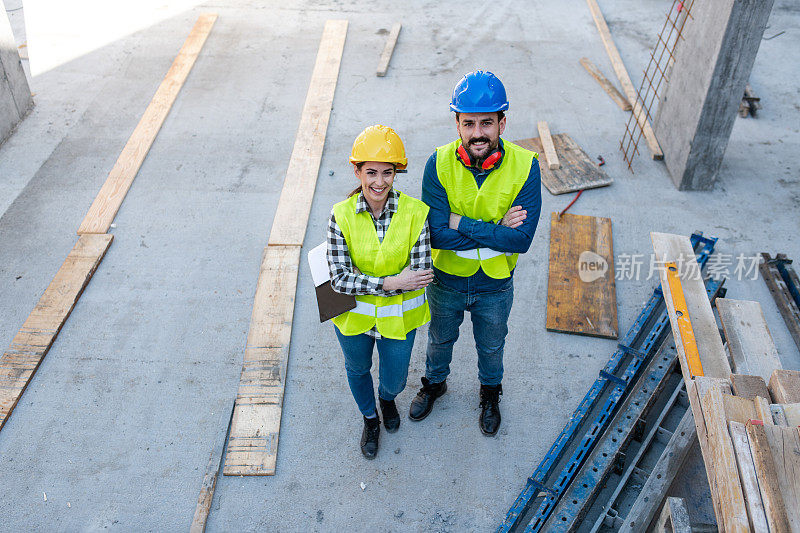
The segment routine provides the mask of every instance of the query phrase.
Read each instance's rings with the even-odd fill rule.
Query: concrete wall
[[[4,8],[0,16],[0,144],[6,139],[16,125],[25,115],[32,104],[31,93],[20,60],[17,48]],[[0,1],[0,7],[4,6]]]
[[[738,105],[743,95],[773,4],[773,0],[705,0],[694,2],[691,19],[687,22],[683,32],[684,40],[678,44],[668,86],[660,103],[654,129],[664,153],[664,160],[675,184],[681,190],[707,190],[713,187],[737,114]]]

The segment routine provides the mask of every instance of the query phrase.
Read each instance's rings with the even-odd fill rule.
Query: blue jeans
[[[459,336],[459,327],[463,321],[465,311],[469,311],[473,327],[473,334],[478,356],[478,376],[481,384],[491,386],[499,385],[503,377],[503,356],[505,340],[508,330],[507,323],[513,301],[513,278],[509,278],[508,283],[499,290],[488,292],[460,292],[446,286],[436,278],[427,288],[427,296],[431,313],[431,321],[429,326],[426,363],[426,378],[432,383],[440,383],[449,376],[453,347]]]
[[[376,404],[371,373],[373,349],[377,343],[379,358],[379,397],[390,402],[405,388],[407,379],[410,359],[415,337],[416,330],[409,331],[404,341],[386,338],[375,339],[366,334],[348,336],[343,334],[334,326],[345,360],[345,366],[349,387],[361,413],[365,416],[376,415]]]

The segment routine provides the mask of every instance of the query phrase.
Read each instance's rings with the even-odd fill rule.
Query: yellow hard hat
[[[354,142],[350,158],[352,164],[368,161],[386,162],[394,164],[398,170],[406,170],[407,160],[403,143],[399,136],[392,128],[381,125],[374,125],[366,128],[360,133]]]

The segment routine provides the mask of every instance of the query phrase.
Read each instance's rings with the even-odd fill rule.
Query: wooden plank
[[[394,24],[390,32],[384,49],[381,55],[377,69],[376,75],[380,77],[384,77],[388,69],[388,66],[394,50],[402,26],[399,22]]]
[[[13,339],[9,348],[0,359],[0,430],[4,425],[72,310],[85,287],[88,283],[113,239],[113,235],[81,235],[77,242],[19,331]]]
[[[791,404],[782,404],[781,406],[788,426],[793,427],[800,427],[800,403],[793,403]]]
[[[302,245],[316,185],[333,99],[338,78],[340,63],[344,47],[348,24],[348,20],[327,20],[324,28],[316,60],[279,202],[274,217],[274,221],[269,238],[269,245]]]
[[[551,216],[549,269],[546,330],[616,339],[618,335],[616,296],[614,273],[611,219],[579,215],[565,214],[560,219],[554,211]]]
[[[197,21],[124,148],[81,224],[77,234],[104,233],[108,231],[131,185],[199,54],[217,17],[217,14],[201,14]]]
[[[765,397],[758,396],[754,398],[754,405],[756,412],[756,419],[762,421],[766,425],[774,425],[771,409],[770,401]]]
[[[588,58],[584,57],[580,59],[581,65],[585,68],[600,85],[617,105],[624,111],[629,111],[633,108],[630,103],[617,89]]]
[[[275,471],[286,374],[292,325],[300,250],[301,246],[268,246],[265,251],[257,286],[240,383],[234,410],[223,473],[227,475],[273,475]]]
[[[733,363],[734,369],[738,374],[748,374],[762,377],[765,381],[769,379],[773,371],[782,367],[774,342],[766,323],[760,304],[754,301],[735,300],[724,298],[717,298],[716,305],[723,327]]]
[[[225,446],[225,442],[230,428],[230,424],[232,417],[232,409],[224,409],[220,420],[218,433],[217,433],[199,495],[194,516],[190,529],[190,533],[204,533],[210,511],[219,471],[221,467]]]
[[[785,281],[768,253],[761,253],[762,261],[759,265],[759,270],[773,298],[796,345],[800,350],[800,309],[793,298]]]
[[[738,374],[732,374],[731,377],[732,388],[735,395],[752,400],[756,397],[769,398],[769,393],[764,378],[757,376]]]
[[[675,533],[692,533],[690,522],[685,500],[677,497],[668,497],[665,503],[661,514],[656,524],[654,531],[658,533],[664,533],[668,532]]]
[[[621,57],[614,42],[602,13],[596,0],[586,0],[593,17],[610,60],[624,92],[632,107],[632,111],[642,129],[653,159],[658,160],[663,159],[663,155],[647,115],[642,108],[641,103],[637,98],[637,93],[628,74]]]
[[[749,522],[732,442],[728,431],[724,395],[718,388],[711,388],[701,400],[703,414],[708,435],[708,448],[709,456],[703,455],[707,470],[711,464],[714,471],[713,480],[710,484],[712,498],[716,501],[723,521],[719,522],[728,533],[739,532],[749,532]]]
[[[800,436],[796,428],[776,426],[764,426],[764,430],[772,455],[777,475],[778,483],[789,523],[790,530],[795,533],[800,532]]]
[[[773,403],[796,403],[800,402],[800,371],[778,369],[774,371],[769,379],[769,391],[772,397]]]
[[[537,127],[539,134],[539,139],[542,146],[549,170],[555,170],[560,168],[559,160],[547,122],[543,121],[537,121]]]
[[[715,486],[716,473],[714,460],[709,443],[708,431],[704,417],[701,399],[712,389],[716,389],[726,393],[731,392],[728,382],[722,379],[698,376],[694,381],[687,383],[689,401],[697,434],[698,441],[705,464],[709,487]],[[721,526],[719,530],[723,531],[723,517],[718,498],[711,497],[717,523]]]
[[[722,394],[726,420],[729,421],[735,421],[743,424],[752,419],[757,418],[757,415],[753,401],[743,398],[726,394]]]
[[[666,271],[663,265],[671,260],[677,264],[702,366],[705,376],[728,379],[731,372],[713,313],[690,240],[685,236],[652,232],[651,236],[656,260],[662,267],[658,270],[673,333],[678,330],[677,318],[668,285]],[[691,379],[683,345],[676,336],[676,343],[684,379],[688,383]]]
[[[542,182],[551,194],[556,195],[563,194],[580,190],[606,186],[612,183],[613,179],[594,163],[584,151],[566,134],[554,134],[552,138],[559,161],[560,168],[551,170],[548,165],[540,165],[541,176]],[[543,148],[539,137],[514,141],[514,143],[538,153],[543,153]]]
[[[781,491],[776,467],[766,432],[766,428],[771,428],[775,426],[766,426],[749,422],[745,426],[759,484],[759,488],[769,529],[773,533],[782,533],[791,531],[789,521]]]
[[[768,532],[766,517],[758,485],[758,481],[748,440],[745,424],[735,421],[729,421],[729,428],[736,457],[750,523],[751,530],[757,532]]]

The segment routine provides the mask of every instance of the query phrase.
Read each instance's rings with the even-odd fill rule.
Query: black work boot
[[[394,400],[389,401],[379,398],[381,412],[383,416],[385,429],[390,433],[394,433],[398,430],[400,423],[400,417]]]
[[[379,444],[380,428],[381,419],[376,416],[375,418],[368,418],[364,417],[364,427],[361,438],[360,445],[362,454],[368,459],[374,459],[377,454]]]
[[[428,416],[431,411],[436,398],[441,396],[447,391],[446,380],[439,383],[430,383],[426,377],[421,378],[423,386],[412,401],[410,407],[409,414],[409,418],[415,421],[419,421]]]
[[[480,429],[485,435],[492,436],[497,432],[501,421],[501,415],[499,409],[500,396],[502,395],[502,385],[492,386],[481,385],[480,392],[480,402],[481,412],[479,420]]]

